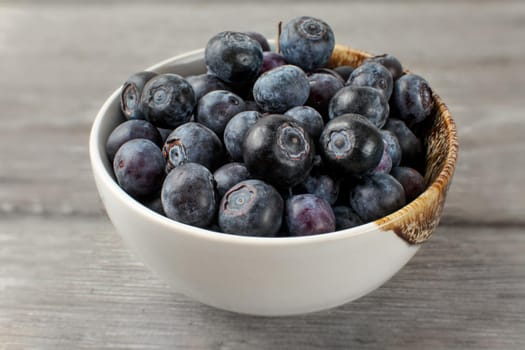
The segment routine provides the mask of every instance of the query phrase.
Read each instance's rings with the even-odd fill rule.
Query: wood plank
[[[242,316],[210,308],[172,292],[129,253],[107,219],[100,217],[89,220],[58,217],[44,218],[31,216],[3,218],[0,222],[0,344],[2,350],[25,349],[164,349],[168,348],[187,349],[315,349],[319,348],[342,349],[523,349],[525,345],[525,268],[525,236],[522,228],[457,227],[441,226],[436,234],[404,269],[382,287],[361,299],[333,310],[302,316],[279,318],[265,318]]]

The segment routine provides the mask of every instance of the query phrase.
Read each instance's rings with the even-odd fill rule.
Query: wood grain
[[[500,230],[491,228],[442,226],[403,270],[378,290],[354,302],[333,310],[297,317],[273,318],[248,317],[209,308],[170,291],[163,282],[158,280],[130,254],[108,221],[102,217],[91,220],[66,218],[13,217],[2,220],[0,227],[0,342],[0,349],[156,349],[340,349],[523,349],[525,345],[525,268],[525,236],[520,228]]]
[[[202,0],[190,3],[119,1],[70,2],[0,1],[0,312],[0,350],[39,349],[343,349],[525,349],[525,188],[522,184],[525,173],[523,99],[525,60],[525,4],[517,1],[334,2],[214,2]],[[274,38],[277,24],[306,13],[321,17],[333,26],[338,42],[376,53],[389,52],[399,57],[407,68],[426,77],[448,105],[457,123],[460,141],[459,163],[445,207],[441,226],[410,263],[383,287],[351,304],[324,312],[291,318],[262,318],[241,316],[205,307],[169,290],[128,251],[106,217],[91,177],[87,145],[91,122],[105,98],[125,80],[127,76],[165,58],[204,46],[209,37],[222,30],[255,30]]]

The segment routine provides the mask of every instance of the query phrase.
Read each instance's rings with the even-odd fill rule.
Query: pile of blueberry
[[[284,25],[279,35],[278,51],[271,51],[267,41],[260,33],[224,31],[210,38],[205,50],[206,74],[183,77],[177,74],[135,73],[124,83],[121,94],[121,110],[126,119],[113,130],[107,141],[107,155],[112,163],[117,182],[128,194],[148,207],[176,221],[225,233],[254,236],[293,236],[319,234],[352,227],[383,217],[399,209],[423,192],[426,185],[421,173],[424,168],[424,152],[420,131],[433,109],[432,91],[424,79],[414,74],[405,74],[398,59],[389,54],[368,58],[358,67],[343,66],[330,69],[326,67],[334,49],[335,42],[332,28],[321,20],[303,15]]]

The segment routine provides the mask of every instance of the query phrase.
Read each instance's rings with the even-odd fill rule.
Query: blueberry
[[[397,112],[397,116],[406,123],[409,127],[425,120],[431,113],[434,106],[432,91],[426,80],[419,76],[414,74],[406,74],[398,79],[395,83],[392,98],[393,109]]]
[[[243,163],[235,162],[231,162],[222,166],[215,171],[213,175],[216,182],[217,193],[221,199],[224,195],[231,187],[240,182],[248,179],[251,177],[247,168]]]
[[[402,150],[398,140],[394,133],[388,130],[380,130],[383,138],[386,144],[386,149],[389,154],[392,161],[392,166],[394,167],[399,166],[402,156]]]
[[[404,190],[402,185],[393,177],[387,174],[378,173],[363,178],[361,182],[356,185],[350,194],[350,204],[353,210],[366,222],[373,221],[388,215],[403,207],[406,203]]]
[[[289,109],[296,106],[300,106],[304,104],[308,98],[310,90],[308,80],[306,74],[298,67],[291,65],[284,65],[266,72],[257,79],[253,87],[253,96],[259,107],[265,111],[272,113],[283,113]]]
[[[218,217],[218,222],[220,227],[223,232],[248,236],[274,236],[280,229],[282,220],[284,203],[281,197],[275,188],[268,184],[260,180],[245,180],[235,185],[226,192],[220,203]]]
[[[375,62],[380,64],[387,68],[390,72],[394,80],[396,80],[403,75],[403,68],[399,60],[394,56],[390,54],[383,54],[381,55],[377,55],[367,59],[364,61],[365,63],[370,62]]]
[[[364,117],[354,114],[345,114],[331,120],[325,127],[319,139],[320,148],[320,152],[326,164],[334,170],[350,175],[359,176],[373,170],[379,163],[383,155],[384,145],[381,135],[378,129]]]
[[[314,108],[327,120],[328,118],[328,109],[330,101],[335,94],[341,89],[343,88],[343,82],[334,76],[326,73],[315,73],[308,76],[308,79],[310,90],[309,96],[305,104]]]
[[[270,51],[270,46],[265,36],[260,33],[251,31],[247,32],[244,32],[244,34],[246,34],[253,39],[257,41],[260,45],[263,51],[263,53],[266,52]]]
[[[216,215],[217,207],[217,199],[214,186],[215,185],[213,176],[207,168],[197,163],[186,163],[172,170],[166,177],[162,186],[161,198],[164,211],[167,217],[185,224],[201,227],[207,227],[212,223]]]
[[[327,175],[323,175],[315,176],[311,174],[298,186],[304,189],[307,193],[312,194],[322,199],[323,199],[331,205],[333,205],[337,200],[339,193],[339,182],[331,177]]]
[[[350,75],[353,71],[355,69],[351,66],[345,65],[344,66],[340,66],[333,69],[341,76],[341,77],[345,82],[347,81]]]
[[[161,74],[154,77],[147,82],[143,90],[141,98],[141,105],[146,119],[156,126],[164,128],[174,128],[190,120],[194,108],[196,103],[195,95],[192,87],[185,79],[177,74]]]
[[[213,171],[222,161],[224,154],[222,142],[214,132],[202,124],[194,122],[188,122],[175,129],[168,137],[163,147],[162,153],[166,160],[166,172],[187,162],[198,163]]]
[[[209,72],[220,78],[220,79],[229,83],[243,83],[255,79],[261,68],[263,55],[261,45],[247,34],[229,31],[225,31],[216,35],[209,40],[205,49],[205,61]]]
[[[393,80],[392,75],[388,69],[379,63],[371,62],[366,62],[355,69],[348,78],[346,85],[357,86],[367,86],[375,88],[381,92],[387,101],[389,100],[393,89]]]
[[[286,111],[285,115],[289,116],[300,123],[306,131],[310,134],[311,138],[315,140],[318,139],[324,127],[323,117],[314,108],[307,106],[298,106]]]
[[[296,65],[307,71],[325,66],[328,62],[332,54],[335,44],[334,34],[330,26],[322,20],[311,17],[303,16],[294,19],[288,23],[283,28],[279,40],[279,47],[282,54],[289,63]]]
[[[140,102],[142,91],[145,85],[149,80],[157,75],[157,73],[145,71],[143,72],[135,73],[129,77],[123,85],[120,97],[120,108],[126,119],[145,119]]]
[[[260,73],[261,74],[277,67],[288,64],[284,58],[281,54],[274,52],[269,51],[267,52],[263,52],[263,61]]]
[[[251,174],[266,181],[275,186],[283,188],[295,186],[303,181],[307,176],[313,165],[315,150],[313,141],[301,125],[290,117],[282,115],[268,115],[258,120],[248,131],[243,143],[243,160]]]
[[[391,170],[391,175],[399,181],[403,187],[405,191],[407,202],[410,202],[416,198],[425,191],[426,185],[424,178],[418,171],[412,168],[408,167],[396,167]]]
[[[231,92],[223,90],[215,90],[217,91],[212,91],[203,96],[198,103],[195,120],[200,123],[206,126],[213,131],[220,137],[222,137],[226,125],[233,116],[245,110],[245,104],[242,98]]]
[[[194,91],[197,103],[203,96],[209,92],[217,90],[230,90],[227,84],[220,80],[217,76],[209,74],[200,74],[186,77],[187,82],[191,85]]]
[[[231,157],[235,161],[243,161],[243,154],[242,145],[247,132],[261,117],[261,114],[255,111],[244,111],[234,116],[228,123],[225,128],[223,138],[225,147]]]
[[[301,194],[292,197],[286,201],[286,212],[285,210],[286,223],[290,234],[295,236],[321,234],[335,231],[335,217],[330,204],[323,199],[311,194]]]
[[[135,198],[150,196],[157,192],[161,187],[164,176],[165,161],[162,155],[160,148],[154,143],[147,139],[137,138],[125,142],[118,150],[113,161],[113,168],[116,179],[121,188],[130,195]]]
[[[331,100],[329,106],[329,118],[333,119],[340,115],[349,113],[360,114],[368,119],[379,128],[383,127],[387,120],[389,115],[389,105],[383,94],[376,89],[370,87],[358,86],[346,86],[338,91]]]
[[[354,227],[359,226],[365,223],[350,206],[337,206],[332,208],[334,213],[335,217],[336,230],[341,230],[348,229]]]
[[[406,125],[402,120],[390,117],[384,127],[384,130],[387,130],[393,133],[396,137],[400,145],[402,154],[401,163],[403,165],[409,165],[420,166],[420,164],[424,159],[423,147],[421,141]]]
[[[106,152],[110,161],[113,161],[115,155],[118,149],[126,142],[132,139],[141,138],[148,139],[155,143],[158,147],[162,147],[162,138],[157,128],[150,123],[144,120],[140,120],[132,119],[133,120],[128,120],[120,124],[112,131],[107,140],[106,145]]]
[[[384,144],[384,149],[383,154],[379,163],[373,171],[373,173],[386,173],[386,174],[390,173],[390,172],[392,168],[392,158],[391,158],[387,148],[388,148],[388,145],[385,140],[383,140]]]

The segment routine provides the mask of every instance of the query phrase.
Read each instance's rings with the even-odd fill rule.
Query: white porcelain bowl
[[[258,315],[277,316],[306,313],[335,307],[356,299],[376,289],[388,280],[410,260],[437,226],[456,161],[457,145],[455,126],[445,106],[436,94],[436,104],[434,130],[427,139],[427,158],[429,162],[426,177],[429,187],[419,198],[395,213],[379,220],[351,229],[316,236],[280,238],[246,237],[214,232],[179,223],[153,212],[130,197],[115,182],[111,166],[105,154],[105,143],[109,134],[122,119],[119,108],[119,88],[104,103],[94,122],[90,137],[90,154],[93,173],[99,193],[109,217],[124,240],[145,264],[176,291],[205,304],[235,312]],[[148,69],[157,72],[171,72],[186,76],[205,72],[203,50],[197,50],[162,62]],[[368,54],[337,45],[330,64],[335,65],[345,64],[358,65]]]

